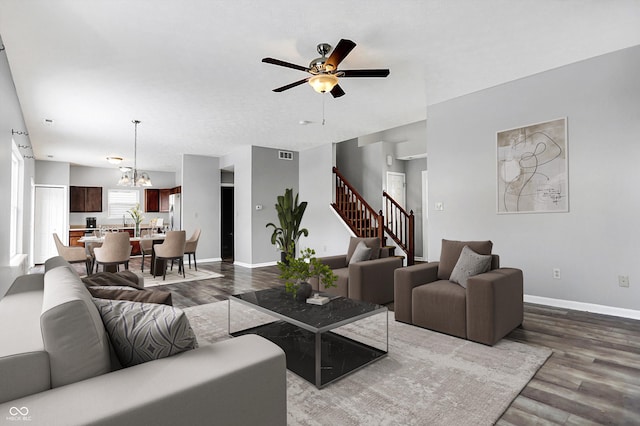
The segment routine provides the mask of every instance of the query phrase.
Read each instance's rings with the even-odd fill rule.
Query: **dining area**
[[[129,270],[129,263],[133,255],[135,246],[141,257],[141,271],[144,275],[147,257],[149,260],[147,271],[154,277],[162,275],[165,280],[168,267],[172,271],[176,262],[178,273],[185,277],[184,258],[187,254],[189,262],[191,268],[191,255],[194,259],[194,266],[197,271],[196,255],[195,255],[200,235],[200,229],[196,229],[188,240],[185,230],[170,231],[165,228],[154,227],[141,230],[138,236],[116,228],[102,227],[84,236],[77,241],[85,247],[64,246],[55,232],[54,238],[59,255],[72,263],[85,263],[87,275],[99,272],[116,272],[122,269]]]

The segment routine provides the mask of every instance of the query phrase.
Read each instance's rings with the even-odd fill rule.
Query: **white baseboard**
[[[221,262],[222,260],[222,258],[218,257],[218,258],[196,259],[198,264],[202,263],[213,262]],[[188,257],[186,254],[183,261],[188,262]]]
[[[528,303],[538,304],[575,310],[602,314],[640,320],[640,310],[635,310],[608,306],[558,299],[529,295],[524,295],[524,301]]]
[[[249,268],[257,268],[277,265],[277,261],[254,264],[250,264],[242,262],[234,261],[234,265]]]

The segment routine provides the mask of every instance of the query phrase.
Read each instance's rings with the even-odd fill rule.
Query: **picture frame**
[[[496,142],[497,164],[497,214],[534,213],[569,212],[568,161],[567,118],[563,117],[545,122],[537,123],[497,132]]]

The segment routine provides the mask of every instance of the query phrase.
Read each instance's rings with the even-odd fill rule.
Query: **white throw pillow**
[[[127,367],[149,361],[166,357],[198,347],[195,335],[186,316],[182,310],[167,305],[120,300],[92,299],[99,311],[113,347],[122,365]]]
[[[481,255],[476,253],[467,246],[464,246],[457,262],[450,276],[450,281],[460,284],[463,288],[467,289],[467,281],[470,277],[489,271],[491,265],[492,255]]]
[[[370,259],[372,249],[366,246],[366,244],[361,240],[356,246],[353,254],[350,259],[349,264],[368,260]]]

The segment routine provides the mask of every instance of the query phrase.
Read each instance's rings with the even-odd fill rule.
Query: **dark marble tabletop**
[[[386,307],[371,303],[342,297],[338,297],[323,305],[315,305],[297,301],[290,293],[286,293],[284,288],[274,288],[233,295],[232,297],[246,303],[281,315],[317,329],[330,328],[336,324],[347,323],[372,315],[379,312],[386,311]]]

